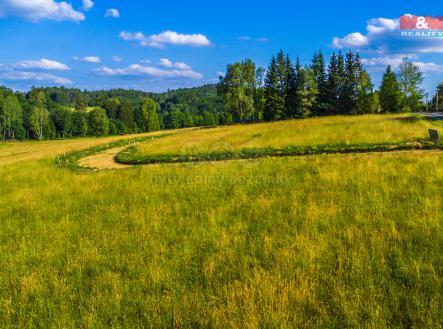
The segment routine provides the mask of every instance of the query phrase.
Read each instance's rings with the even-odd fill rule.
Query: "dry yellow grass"
[[[100,153],[83,158],[78,161],[79,165],[86,168],[92,168],[100,170],[115,169],[126,169],[131,166],[127,165],[121,164],[115,161],[114,158],[117,153],[127,148],[127,146],[123,146],[125,147],[113,148],[108,150]]]
[[[0,166],[10,165],[16,163],[27,161],[37,160],[49,157],[55,158],[56,156],[73,151],[91,148],[92,147],[121,140],[130,140],[135,138],[151,136],[156,136],[166,133],[163,131],[133,135],[113,136],[101,138],[90,138],[74,139],[50,141],[34,141],[18,142],[4,143],[0,142]],[[173,134],[187,131],[190,129],[183,129],[179,130],[172,130],[167,133]]]

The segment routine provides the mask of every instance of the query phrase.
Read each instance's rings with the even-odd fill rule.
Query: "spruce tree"
[[[340,113],[340,109],[341,105],[340,101],[342,98],[342,84],[344,73],[344,67],[343,58],[341,54],[337,55],[334,52],[331,57],[330,62],[328,68],[327,93],[327,114],[335,114]]]
[[[327,79],[327,75],[325,67],[325,63],[323,54],[320,50],[318,53],[314,54],[312,61],[311,68],[313,75],[316,84],[317,94],[316,100],[313,106],[313,110],[315,114],[320,115],[324,114],[328,108],[328,98]]]
[[[288,55],[286,58],[286,69],[287,73],[286,80],[286,88],[285,113],[287,118],[293,118],[297,116],[298,99],[297,94],[297,74],[295,69]]]
[[[380,89],[379,96],[379,100],[382,111],[386,113],[390,113],[401,112],[401,104],[402,96],[398,81],[395,75],[390,66],[389,65],[383,77],[382,83]]]
[[[354,55],[351,51],[348,51],[345,57],[345,74],[343,78],[342,90],[340,100],[341,107],[339,108],[341,114],[350,114],[356,112],[357,104],[357,95],[358,97],[357,88],[357,79],[359,74],[356,62]]]
[[[305,103],[303,98],[306,96],[304,96],[305,86],[305,75],[299,59],[297,56],[297,58],[295,68],[295,88],[297,97],[297,101],[296,116],[298,117],[302,116],[303,112],[304,112],[303,108]]]
[[[284,98],[281,97],[280,92],[280,81],[279,77],[277,61],[275,57],[272,57],[272,59],[265,77],[265,107],[264,116],[265,120],[270,121],[278,120],[282,118],[284,114]]]

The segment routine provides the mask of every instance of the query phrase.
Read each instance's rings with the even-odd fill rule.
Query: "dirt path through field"
[[[123,146],[125,147],[113,148],[100,153],[83,158],[78,161],[79,165],[83,167],[90,168],[94,168],[99,170],[112,169],[126,169],[132,166],[117,163],[114,158],[117,154],[129,146]]]

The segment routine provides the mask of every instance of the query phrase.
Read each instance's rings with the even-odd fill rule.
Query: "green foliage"
[[[109,120],[104,109],[97,107],[88,114],[89,120],[89,126],[90,134],[96,136],[107,136],[109,132]]]
[[[221,81],[218,88],[219,94],[223,95],[227,106],[233,117],[236,122],[241,122],[250,121],[254,116],[254,91],[256,88],[256,73],[255,64],[249,58],[247,60],[228,65],[226,75]]]
[[[327,88],[328,92],[327,99],[327,114],[337,114],[342,113],[343,86],[345,74],[344,60],[342,54],[339,52],[337,56],[335,53],[332,54],[328,68],[328,73]]]
[[[268,121],[275,121],[284,118],[285,114],[285,87],[284,80],[282,80],[285,76],[285,67],[281,67],[285,65],[284,54],[281,52],[279,55],[278,61],[274,56],[272,59],[266,74],[265,83],[264,87],[265,91],[264,119]]]
[[[421,103],[424,97],[425,93],[421,87],[423,83],[424,79],[423,75],[420,70],[418,66],[411,62],[408,58],[404,58],[402,62],[399,67],[399,71],[397,77],[400,89],[402,93],[402,111],[407,112],[418,111],[421,107]]]
[[[359,54],[349,51],[344,58],[340,52],[331,56],[327,70],[324,56],[321,51],[315,54],[310,65],[303,67],[298,58],[294,65],[289,55],[281,50],[272,60],[267,70],[256,67],[255,63],[249,59],[229,65],[225,77],[221,77],[219,85],[205,85],[200,87],[180,89],[157,94],[140,91],[119,89],[103,91],[84,91],[62,87],[34,88],[28,93],[15,93],[5,88],[0,89],[0,110],[3,114],[0,129],[4,139],[22,139],[27,138],[46,139],[73,136],[102,135],[104,131],[94,131],[85,120],[84,115],[75,113],[90,112],[97,107],[103,108],[109,121],[107,133],[113,135],[188,127],[251,122],[272,121],[323,115],[340,114],[344,115],[387,112],[414,111],[423,110],[426,106],[422,103],[423,93],[421,86],[424,78],[416,65],[405,59],[400,68],[396,82],[389,82],[392,86],[382,86],[384,90],[375,95],[370,75],[363,67]],[[7,109],[14,108],[13,113],[2,111],[2,105],[8,95],[13,95],[18,100],[19,106],[9,96]],[[143,104],[144,100],[149,98],[158,104],[155,110],[146,111]],[[430,107],[436,107],[436,96],[434,98]],[[399,95],[396,90],[395,83],[399,88]],[[11,126],[13,121],[14,128],[3,128]],[[399,96],[401,105],[397,104]],[[390,75],[386,79],[393,79]]]
[[[128,100],[122,100],[120,103],[118,108],[117,119],[121,121],[124,125],[125,129],[124,133],[132,133],[137,132],[137,127],[135,123],[134,112],[132,101]]]
[[[137,122],[140,128],[144,132],[151,132],[160,130],[160,124],[158,115],[158,111],[160,107],[158,103],[156,103],[153,99],[149,98],[145,98],[142,102]]]
[[[89,131],[88,122],[88,116],[86,112],[81,110],[75,110],[72,114],[72,132],[73,136],[82,137],[88,136],[87,135]]]
[[[325,62],[323,54],[320,50],[318,53],[314,54],[312,61],[311,68],[313,73],[313,77],[316,83],[316,88],[318,92],[315,102],[313,106],[313,112],[317,115],[327,114],[328,106],[328,89],[327,83],[328,77],[325,66]]]
[[[0,127],[1,139],[6,140],[22,139],[25,137],[25,133],[23,125],[23,111],[21,106],[17,98],[13,93],[9,92],[3,93],[0,91],[2,94],[0,97]]]
[[[380,100],[380,105],[383,112],[388,113],[394,113],[401,112],[401,106],[402,96],[398,81],[395,75],[390,66],[389,65],[383,77],[382,84],[381,84],[379,96]]]
[[[49,116],[49,112],[44,108],[38,106],[34,106],[31,113],[30,120],[31,127],[34,134],[39,140],[43,140],[45,137],[45,132],[47,132],[50,128]]]
[[[60,138],[70,137],[72,133],[73,120],[72,115],[72,110],[68,108],[59,106],[51,113],[51,118],[53,123],[54,123],[56,133]]]

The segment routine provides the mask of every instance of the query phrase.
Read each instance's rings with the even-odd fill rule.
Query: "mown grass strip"
[[[83,150],[70,152],[56,157],[55,162],[56,166],[63,168],[67,168],[71,170],[80,171],[88,171],[97,170],[94,168],[90,168],[81,166],[78,162],[79,159],[100,153],[110,149],[117,148],[125,146],[130,146],[135,143],[140,142],[145,142],[173,135],[169,133],[156,136],[149,136],[141,137],[130,139],[124,139],[114,142],[98,146]]]
[[[308,146],[288,146],[280,149],[274,148],[254,148],[228,152],[213,152],[196,155],[167,154],[141,155],[137,152],[137,148],[133,146],[128,148],[117,154],[115,159],[119,163],[129,165],[161,164],[172,163],[219,161],[247,159],[255,159],[269,157],[300,156],[327,154],[342,154],[357,153],[386,152],[416,150],[443,150],[443,143],[435,143],[425,140],[409,142],[386,144],[332,145]]]

